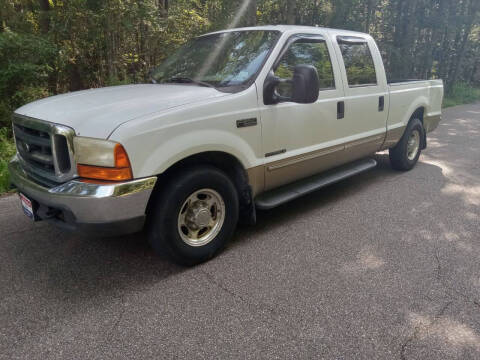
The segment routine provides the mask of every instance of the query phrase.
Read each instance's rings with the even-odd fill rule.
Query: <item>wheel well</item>
[[[410,119],[410,121],[416,118],[420,119],[421,123],[422,121],[422,125],[424,128],[424,119],[425,109],[424,107],[420,107],[414,112]],[[427,141],[426,132],[424,131],[421,148],[422,148],[422,150],[426,149],[427,145]]]
[[[415,111],[412,116],[411,119],[418,118],[423,122],[424,117],[425,109],[424,107],[421,107],[416,110]]]
[[[224,172],[231,179],[234,184],[238,194],[240,206],[240,222],[251,224],[255,222],[256,215],[252,195],[252,190],[250,186],[247,173],[240,161],[235,156],[223,152],[213,151],[211,152],[205,152],[192,155],[179,161],[170,167],[164,172],[158,176],[158,180],[156,185],[154,191],[159,191],[164,183],[171,177],[180,171],[192,166],[196,166],[200,164],[207,164],[216,167]]]

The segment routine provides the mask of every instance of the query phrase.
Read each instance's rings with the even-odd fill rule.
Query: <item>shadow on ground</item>
[[[17,244],[24,276],[31,281],[32,286],[41,278],[46,278],[48,286],[48,296],[53,296],[60,300],[81,301],[94,297],[108,297],[122,291],[123,287],[139,289],[150,286],[187,269],[172,264],[164,256],[155,254],[148,244],[144,233],[114,238],[101,238],[74,234],[57,229],[47,224],[41,224],[41,234],[50,233],[48,237],[43,236],[40,243],[32,239],[23,239]],[[313,212],[318,213],[328,211],[337,201],[382,183],[391,185],[394,192],[396,178],[409,175],[395,171],[390,168],[388,155],[380,154],[375,156],[379,166],[373,170],[328,187],[269,211],[258,211],[257,226],[243,226],[238,229],[234,238],[224,252],[242,251],[242,246],[249,241],[255,241],[254,237],[258,237],[283,226],[286,220],[295,221]],[[432,184],[442,185],[445,181],[440,168],[427,164],[420,164],[424,167],[429,167],[428,172],[432,178]]]

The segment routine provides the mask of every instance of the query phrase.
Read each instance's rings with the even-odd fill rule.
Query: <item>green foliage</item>
[[[8,96],[13,96],[17,92],[26,87],[41,86],[45,86],[48,79],[48,75],[54,70],[52,65],[57,54],[56,49],[54,44],[42,37],[28,34],[21,34],[10,31],[0,32],[0,94]]]
[[[9,190],[10,185],[9,180],[9,175],[7,169],[8,163],[10,159],[14,156],[15,152],[15,146],[7,128],[2,128],[0,131],[0,194],[1,194]]]
[[[12,110],[8,103],[4,100],[0,100],[0,129],[7,128],[9,127]]]
[[[52,65],[55,61],[57,54],[55,46],[49,41],[39,36],[27,34],[19,34],[8,30],[0,34],[0,128],[10,125],[10,117],[13,110],[24,104],[49,95],[48,86],[49,75],[54,71]]]
[[[446,108],[464,104],[474,103],[480,101],[480,88],[476,88],[466,83],[458,83],[453,86],[450,94],[445,97],[443,106]]]

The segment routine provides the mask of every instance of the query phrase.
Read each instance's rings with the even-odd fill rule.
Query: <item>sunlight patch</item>
[[[438,319],[434,319],[433,317],[412,313],[410,316],[410,322],[414,328],[418,329],[418,337],[423,340],[428,339],[436,339],[445,344],[446,345],[458,347],[472,347],[480,351],[480,336],[469,326],[448,317],[442,317]]]
[[[377,256],[370,250],[364,248],[357,256],[357,260],[352,263],[344,265],[344,271],[354,273],[361,272],[369,270],[375,270],[380,268],[385,265],[385,261]]]
[[[470,220],[478,220],[480,217],[479,215],[472,212],[466,212],[465,215],[466,218]]]
[[[442,171],[442,173],[446,176],[452,175],[453,173],[453,171],[451,167],[449,166],[444,162],[439,160],[435,160],[425,155],[423,155],[422,158],[422,162],[439,167]]]
[[[469,204],[477,206],[480,205],[480,186],[466,186],[455,184],[449,183],[442,189],[442,193],[449,195],[463,195],[464,201]]]

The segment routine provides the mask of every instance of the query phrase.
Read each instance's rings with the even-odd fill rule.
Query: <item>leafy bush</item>
[[[39,36],[20,34],[8,30],[0,33],[0,128],[5,127],[9,127],[11,113],[14,109],[32,101],[49,95],[48,86],[49,75],[54,71],[53,65],[57,54],[56,47],[49,41]]]
[[[11,130],[11,115],[13,110],[27,103],[49,95],[48,84],[49,76],[54,70],[53,65],[56,61],[57,51],[54,45],[44,38],[34,35],[26,35],[13,32],[8,30],[0,33],[0,194],[7,191],[10,185],[7,167],[9,161],[15,153],[15,148]]]
[[[472,103],[480,101],[480,89],[472,86],[466,83],[458,83],[452,87],[451,94],[447,94],[444,101],[444,107],[446,108],[459,105]]]
[[[10,160],[16,152],[14,143],[9,133],[8,135],[9,130],[3,127],[0,131],[0,194],[8,191],[10,186],[9,179],[8,168],[7,170],[9,160]]]

